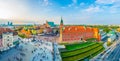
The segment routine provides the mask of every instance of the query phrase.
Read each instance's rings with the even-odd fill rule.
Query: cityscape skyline
[[[0,0],[0,61],[119,61],[120,59],[120,16],[120,0]]]
[[[52,21],[58,24],[62,16],[65,23],[68,24],[99,24],[119,24],[120,14],[120,8],[119,10],[120,5],[120,1],[118,0],[87,0],[56,0],[10,0],[12,1],[6,0],[0,0],[0,22],[2,23],[6,23],[4,22],[10,21],[16,24],[20,24],[33,23],[39,23],[41,24],[46,22],[46,20],[48,21]]]

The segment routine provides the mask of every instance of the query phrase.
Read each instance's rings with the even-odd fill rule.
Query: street
[[[110,61],[119,61],[120,57],[120,53],[119,55],[120,51],[120,45],[119,43],[116,47],[111,53],[108,57],[107,60]]]
[[[117,36],[119,36],[115,42],[114,40],[114,43],[103,51],[103,52],[92,59],[90,60],[93,61],[120,61],[120,34]]]

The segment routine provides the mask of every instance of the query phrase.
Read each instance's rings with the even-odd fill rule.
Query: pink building
[[[0,48],[3,47],[2,42],[2,37],[0,40]]]

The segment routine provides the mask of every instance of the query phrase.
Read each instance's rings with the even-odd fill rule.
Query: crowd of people
[[[53,47],[58,45],[54,45],[52,42],[44,41],[39,39],[35,41],[34,42],[30,41],[26,42],[25,40],[25,42],[23,41],[22,43],[18,43],[20,44],[7,51],[0,56],[0,61],[62,61],[60,60],[56,60],[56,58],[55,56],[60,54],[57,54],[57,52],[60,52],[55,50],[59,48]],[[59,59],[60,55],[59,57],[57,59]]]

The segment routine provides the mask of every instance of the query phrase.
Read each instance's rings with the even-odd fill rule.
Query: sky
[[[61,23],[60,22],[61,17],[63,18],[64,24],[120,24],[120,0],[0,0],[0,23],[7,23],[5,22],[10,21],[14,23],[15,24],[24,24],[33,23],[42,24],[46,22],[46,20],[49,21],[53,21],[57,24]]]

